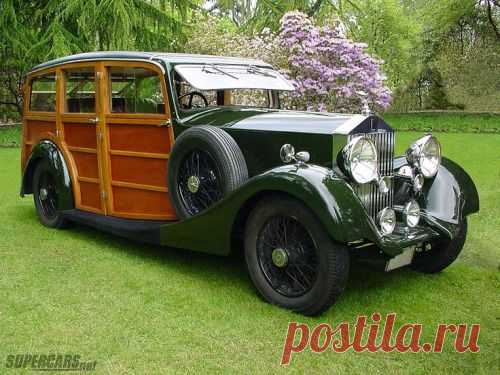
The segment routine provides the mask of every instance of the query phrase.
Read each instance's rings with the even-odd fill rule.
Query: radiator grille
[[[355,185],[354,189],[371,217],[376,220],[377,215],[384,207],[393,207],[394,190],[393,179],[390,179],[390,191],[386,194],[381,194],[376,184],[372,183],[360,185]],[[378,150],[378,159],[379,171],[381,176],[393,176],[394,142],[394,133],[392,132],[381,131],[371,132],[372,133],[350,135],[350,138],[362,135],[366,136],[373,140]]]

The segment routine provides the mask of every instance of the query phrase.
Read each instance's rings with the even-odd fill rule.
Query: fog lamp
[[[396,215],[394,210],[390,208],[387,207],[385,208],[379,212],[378,217],[379,225],[382,232],[385,235],[391,234],[394,231],[396,223]]]
[[[417,226],[419,222],[420,218],[420,208],[418,204],[415,200],[410,200],[405,206],[403,210],[403,218],[407,225],[407,226],[412,228]]]

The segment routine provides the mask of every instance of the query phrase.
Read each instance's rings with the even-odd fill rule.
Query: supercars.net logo
[[[290,321],[285,339],[281,360],[281,365],[289,365],[293,353],[299,353],[309,348],[313,353],[322,353],[326,351],[341,353],[351,350],[358,352],[398,352],[403,353],[407,352],[442,353],[447,333],[454,336],[453,346],[455,351],[461,353],[468,351],[476,353],[480,350],[478,343],[480,324],[471,324],[469,329],[468,324],[438,324],[434,336],[433,342],[420,343],[423,327],[418,323],[405,323],[394,333],[394,327],[396,319],[396,313],[390,313],[385,318],[385,323],[381,324],[381,313],[373,313],[371,317],[372,322],[367,324],[368,316],[358,316],[353,328],[348,322],[342,322],[334,328],[329,323],[322,323],[311,329],[308,325]],[[468,333],[468,343],[465,342]]]
[[[96,367],[97,361],[82,361],[80,354],[40,354],[27,353],[23,354],[13,354],[7,355],[5,365],[6,369],[24,369],[36,371],[55,371],[59,372],[64,371],[73,371],[77,372],[94,371]]]

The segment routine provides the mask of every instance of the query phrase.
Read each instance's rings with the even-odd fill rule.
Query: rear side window
[[[65,101],[65,111],[71,113],[96,113],[95,104],[95,73],[93,67],[86,68],[70,69],[65,71],[66,80]]]
[[[162,94],[160,77],[156,72],[146,69],[140,68],[111,67],[109,71],[111,96],[110,94],[110,104],[111,112],[118,113],[165,113],[164,99]]]
[[[55,72],[33,78],[31,82],[30,104],[29,107],[30,111],[36,111],[55,112],[56,106],[56,77]]]

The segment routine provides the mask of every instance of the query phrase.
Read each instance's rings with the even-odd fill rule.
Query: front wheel
[[[332,241],[314,214],[302,203],[294,199],[278,196],[263,199],[253,210],[248,218],[245,235],[245,257],[249,273],[254,285],[262,297],[270,303],[310,316],[319,315],[330,307],[345,289],[349,272],[349,255],[346,248]]]
[[[443,240],[428,244],[428,249],[417,253],[416,254],[412,263],[411,268],[418,272],[425,273],[438,273],[453,263],[460,253],[465,243],[467,231],[467,220],[465,217],[460,224],[460,227],[458,233],[452,240]]]

